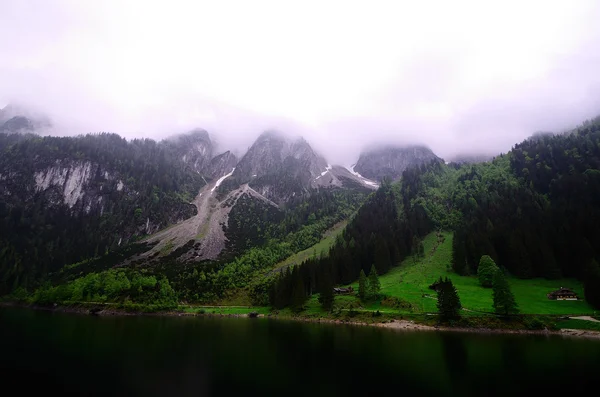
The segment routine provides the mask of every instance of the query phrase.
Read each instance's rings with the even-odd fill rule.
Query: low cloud
[[[161,138],[195,128],[208,129],[223,150],[232,149],[241,155],[262,131],[273,128],[294,135],[302,135],[333,163],[353,164],[363,146],[380,143],[423,143],[445,158],[461,153],[495,153],[508,151],[516,143],[537,131],[561,131],[600,113],[600,24],[600,7],[595,0],[564,2],[530,1],[475,2],[471,1],[406,3],[379,1],[360,4],[346,1],[287,3],[272,1],[229,1],[215,2],[189,1],[155,2],[127,1],[80,2],[73,0],[26,0],[0,3],[0,104],[20,103],[48,114],[57,124],[53,133],[67,135],[108,130],[125,136]]]

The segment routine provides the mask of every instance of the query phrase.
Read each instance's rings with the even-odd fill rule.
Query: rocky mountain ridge
[[[42,254],[54,265],[74,262],[139,239],[148,244],[149,250],[136,256],[144,263],[161,260],[163,256],[176,252],[182,260],[202,261],[218,259],[223,250],[236,244],[232,239],[243,234],[239,228],[227,233],[230,213],[234,208],[238,218],[247,209],[284,213],[289,205],[296,205],[324,190],[369,191],[379,187],[376,181],[356,170],[330,164],[302,138],[290,139],[275,131],[264,132],[240,159],[230,152],[216,153],[216,147],[207,131],[198,129],[157,142],[149,139],[135,139],[128,141],[115,134],[91,134],[75,137],[55,137],[7,133],[0,136],[0,214],[13,214],[15,218],[7,218],[5,230],[12,231],[24,216],[36,218],[31,228],[30,244],[45,244]],[[48,245],[55,237],[35,237],[55,215],[70,226],[59,239]],[[4,234],[0,236],[0,248],[5,245],[18,256],[26,247],[18,248],[18,239]],[[59,241],[77,242],[77,247],[64,247],[70,255],[61,259],[52,255]],[[27,123],[27,116],[11,115],[2,125],[16,118],[35,131],[36,125]]]
[[[442,161],[439,157],[434,154],[430,148],[420,145],[394,146],[390,145],[366,150],[361,153],[359,158],[352,170],[363,176],[372,180],[379,181],[387,177],[396,180],[402,176],[402,172],[408,168],[428,163],[432,161]]]

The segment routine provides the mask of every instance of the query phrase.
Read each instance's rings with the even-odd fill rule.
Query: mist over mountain
[[[379,181],[386,177],[395,180],[399,179],[404,171],[408,168],[425,164],[435,160],[442,161],[428,147],[422,146],[406,146],[402,147],[386,146],[367,150],[361,154],[356,164],[353,168],[363,176]]]

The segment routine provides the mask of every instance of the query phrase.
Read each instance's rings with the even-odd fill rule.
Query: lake
[[[495,396],[536,395],[557,396],[564,393],[594,393],[600,368],[600,340],[565,338],[559,336],[478,334],[468,333],[398,331],[373,327],[320,324],[264,319],[203,317],[161,317],[147,316],[99,317],[13,308],[0,308],[0,380],[4,391],[12,390],[18,395],[72,393],[80,395],[201,396],[217,395],[240,396],[269,395],[292,396],[382,395],[419,396]]]

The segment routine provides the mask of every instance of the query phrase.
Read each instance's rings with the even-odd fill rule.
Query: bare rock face
[[[201,173],[207,177],[213,179],[215,179],[227,174],[229,172],[235,167],[238,161],[236,156],[229,151],[220,154],[211,159],[209,163],[204,168]]]
[[[482,163],[491,161],[494,157],[493,155],[485,154],[458,154],[451,158],[450,162],[458,164],[469,164]]]
[[[201,173],[209,164],[213,156],[214,146],[207,131],[200,129],[196,129],[187,133],[174,136],[162,142],[179,155],[182,162],[188,165],[195,171]]]
[[[12,104],[9,104],[0,110],[0,133],[10,134],[19,133],[30,133],[51,127],[52,125],[49,118],[42,114],[33,111],[24,107]]]
[[[3,123],[0,123],[0,133],[8,133],[6,134],[15,133],[22,133],[33,132],[35,129],[34,123],[29,119],[23,116],[16,116],[7,120]]]
[[[229,190],[248,182],[251,188],[266,198],[280,204],[300,195],[316,187],[315,181],[328,167],[326,160],[315,152],[308,143],[302,138],[292,141],[278,133],[270,131],[262,134],[250,148],[237,165],[228,186]]]
[[[355,166],[354,170],[366,178],[379,181],[386,177],[396,180],[402,176],[402,172],[410,167],[428,163],[434,160],[441,160],[428,147],[422,146],[406,146],[402,147],[387,147],[375,149],[363,152]]]

